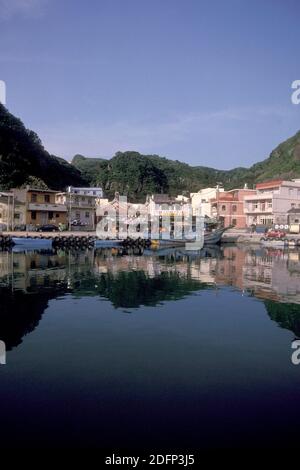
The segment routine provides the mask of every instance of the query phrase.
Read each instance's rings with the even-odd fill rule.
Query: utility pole
[[[71,222],[72,222],[71,218],[72,204],[72,187],[70,186],[68,187],[69,201],[69,231],[72,231],[72,226]]]
[[[12,193],[12,231],[14,231],[15,226],[14,222],[15,216],[15,200],[14,193]]]

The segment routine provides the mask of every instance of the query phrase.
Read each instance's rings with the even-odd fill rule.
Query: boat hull
[[[15,246],[21,246],[27,248],[36,249],[43,248],[52,248],[52,239],[32,238],[12,237],[12,241]]]

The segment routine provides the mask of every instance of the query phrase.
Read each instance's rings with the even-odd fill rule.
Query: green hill
[[[103,187],[107,195],[111,197],[117,191],[127,196],[133,200],[143,200],[148,193],[159,193],[164,192],[172,195],[197,191],[203,187],[230,180],[230,172],[216,170],[212,168],[204,167],[193,167],[185,163],[171,160],[155,155],[141,155],[140,153],[132,151],[118,152],[114,157],[109,160],[94,158],[87,158],[77,155],[72,159],[72,164],[81,171],[83,176],[88,180],[91,185],[99,185]],[[243,169],[236,169],[235,174],[243,173]]]
[[[167,192],[172,195],[183,193],[195,192],[204,187],[213,186],[217,183],[221,182],[227,190],[237,187],[243,187],[246,182],[251,189],[256,182],[279,178],[284,178],[288,179],[300,177],[300,131],[298,133],[281,144],[274,150],[267,159],[248,168],[241,167],[226,171],[202,166],[191,166],[185,163],[164,158],[157,155],[142,155],[135,151],[119,152],[111,159],[88,158],[78,155],[73,158],[72,164],[79,169],[90,184],[102,186],[108,196],[112,196],[116,190],[133,199],[140,200],[144,198],[147,193],[156,192]]]
[[[288,179],[300,177],[300,132],[279,145],[270,155],[267,159],[248,168],[241,167],[226,171],[203,166],[191,166],[185,163],[154,155],[143,155],[135,151],[119,152],[111,159],[97,158],[87,158],[81,155],[76,155],[70,164],[63,159],[49,154],[43,147],[39,138],[33,131],[26,129],[22,122],[7,111],[5,107],[0,104],[0,188],[7,189],[14,187],[18,187],[28,184],[62,190],[69,185],[98,185],[103,187],[107,196],[112,197],[116,191],[128,196],[132,200],[142,201],[148,193],[164,192],[173,195],[195,192],[204,187],[211,186],[222,183],[226,189],[242,187],[246,182],[250,189],[257,182],[277,178],[284,178]]]
[[[88,184],[76,167],[71,165],[65,160],[49,154],[43,147],[39,138],[33,131],[26,129],[21,120],[13,116],[0,102],[0,187],[3,189],[8,189],[12,187],[18,187],[29,184],[39,187],[47,187],[62,190],[68,185],[79,185]]]

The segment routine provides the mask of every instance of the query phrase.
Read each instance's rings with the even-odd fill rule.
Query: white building
[[[66,192],[56,194],[56,202],[61,203],[66,205],[68,210],[68,216],[69,226],[73,228],[91,230],[95,230],[96,208],[96,200],[103,198],[103,190],[99,187],[73,187],[69,186],[67,192]]]
[[[224,192],[224,188],[217,186],[218,187],[210,188],[212,187],[202,189],[196,193],[191,193],[190,196],[192,205],[193,215],[197,215],[198,214],[203,216],[212,217],[212,210],[211,199],[217,199],[217,193]],[[200,214],[198,213],[200,208]]]
[[[246,222],[247,226],[254,224],[258,225],[287,224],[288,222],[288,211],[293,208],[300,208],[300,179],[290,181],[278,180],[270,181],[263,183],[258,183],[256,186],[256,194],[246,196],[244,200],[244,210],[246,217]]]
[[[103,198],[103,189],[99,187],[75,187],[69,186],[67,190],[68,193],[71,193],[75,195],[84,196],[90,196],[96,198]]]

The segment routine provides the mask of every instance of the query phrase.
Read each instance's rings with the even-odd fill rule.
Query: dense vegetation
[[[81,155],[76,155],[73,159],[71,164],[60,158],[49,154],[43,147],[39,138],[33,131],[26,129],[22,122],[7,111],[5,107],[0,104],[0,187],[4,189],[23,186],[27,184],[38,187],[46,187],[62,190],[69,185],[98,185],[103,187],[107,196],[112,197],[116,191],[128,196],[132,200],[143,200],[148,193],[160,193],[164,192],[173,195],[195,192],[204,187],[211,186],[222,183],[226,189],[242,187],[246,182],[251,189],[256,182],[280,177],[289,179],[300,176],[300,132],[279,145],[271,154],[269,158],[248,168],[237,168],[227,171],[201,166],[191,166],[185,163],[164,158],[157,155],[142,155],[136,151],[118,152],[112,159],[94,158],[87,158]]]
[[[72,159],[72,164],[81,171],[84,178],[88,180],[91,185],[99,185],[103,187],[107,195],[112,197],[117,190],[122,194],[127,195],[133,200],[143,200],[148,193],[168,193],[172,195],[185,194],[198,191],[200,188],[216,184],[218,182],[225,184],[239,185],[240,177],[248,170],[242,169],[237,169],[232,172],[218,170],[206,167],[193,167],[185,163],[171,160],[155,155],[142,155],[137,152],[131,151],[119,152],[110,160],[94,158],[86,158],[81,155],[77,155]],[[230,177],[232,173],[234,174],[234,179]]]
[[[79,170],[64,160],[49,154],[43,147],[39,138],[33,131],[26,129],[21,120],[15,117],[0,103],[0,187],[3,189],[8,189],[12,187],[19,187],[28,184],[38,187],[47,187],[55,189],[63,189],[68,185],[78,185],[86,183]]]
[[[76,155],[72,162],[82,173],[84,177],[92,184],[103,186],[108,196],[112,196],[116,190],[127,195],[133,200],[143,199],[147,193],[156,192],[167,192],[172,195],[195,192],[204,187],[213,186],[220,181],[226,189],[242,187],[246,182],[251,189],[256,182],[277,178],[291,178],[300,177],[300,131],[297,134],[281,144],[272,152],[269,158],[248,168],[237,168],[227,171],[200,166],[193,167],[185,163],[171,160],[154,155],[142,155],[137,152],[119,152],[110,160],[91,158],[86,158],[80,155]]]

